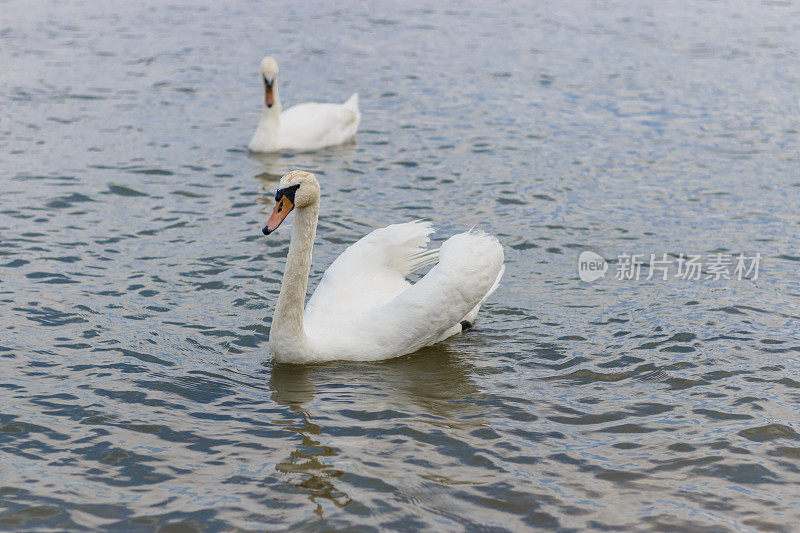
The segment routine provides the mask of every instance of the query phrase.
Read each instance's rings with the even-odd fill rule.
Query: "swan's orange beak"
[[[270,86],[265,85],[265,105],[269,108],[271,108],[274,103],[274,99],[272,87]]]
[[[269,81],[264,75],[263,78],[265,90],[265,104],[267,108],[271,108],[274,103],[273,86],[275,80]]]
[[[276,203],[271,216],[262,230],[264,235],[268,235],[276,230],[285,219],[294,207],[293,203],[285,196],[282,196]]]

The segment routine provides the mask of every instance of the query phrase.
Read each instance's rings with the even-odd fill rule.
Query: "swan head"
[[[278,66],[276,61],[271,57],[265,57],[260,64],[260,71],[265,89],[265,104],[267,108],[271,108],[274,103],[274,98],[273,89],[278,73]]]
[[[313,173],[299,170],[293,170],[283,176],[279,182],[275,198],[276,203],[271,216],[262,230],[264,235],[268,235],[276,230],[294,208],[300,209],[319,202],[320,198],[320,189],[318,181]]]

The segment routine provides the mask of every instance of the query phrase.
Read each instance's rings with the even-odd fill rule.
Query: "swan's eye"
[[[263,79],[267,89],[271,89],[272,85],[274,82],[274,80],[271,81],[266,78],[266,76],[263,76]]]
[[[300,184],[292,186],[277,190],[275,197],[275,201],[278,202],[285,196],[293,205],[296,191],[300,188]]]

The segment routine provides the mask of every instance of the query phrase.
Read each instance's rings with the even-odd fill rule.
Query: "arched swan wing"
[[[408,284],[392,298],[379,305],[349,313],[343,310],[340,315],[318,315],[312,323],[307,323],[309,334],[325,343],[326,359],[337,359],[339,353],[347,353],[351,359],[378,360],[409,353],[442,340],[490,294],[502,276],[504,254],[498,239],[480,232],[473,231],[456,235],[444,242],[439,252],[439,263],[414,285]]]
[[[429,222],[415,221],[407,223],[391,225],[373,231],[349,247],[330,265],[306,306],[304,320],[307,328],[319,323],[334,323],[385,304],[411,286],[405,278],[409,273],[437,261],[437,250],[425,250],[430,235],[434,230]]]

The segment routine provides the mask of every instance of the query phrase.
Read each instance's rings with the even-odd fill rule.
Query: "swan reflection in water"
[[[276,470],[285,475],[293,486],[302,490],[315,507],[315,514],[322,516],[325,499],[340,508],[352,503],[351,497],[341,487],[345,482],[337,482],[345,473],[336,468],[336,458],[359,461],[364,477],[345,483],[370,483],[370,477],[379,485],[388,473],[376,467],[371,473],[366,462],[360,462],[369,446],[369,455],[378,455],[382,446],[390,453],[398,448],[397,439],[413,440],[407,431],[411,425],[414,432],[425,431],[425,425],[452,431],[469,432],[488,424],[486,408],[474,401],[481,393],[471,379],[474,366],[445,345],[436,345],[408,356],[377,363],[336,362],[322,365],[274,364],[270,379],[271,397],[276,403],[289,407],[295,416],[293,420],[285,420],[286,428],[297,433],[301,438],[286,460],[276,464]],[[387,419],[395,419],[387,427]]]
[[[255,173],[253,178],[259,181],[265,189],[266,199],[274,200],[274,188],[282,176],[291,170],[301,168],[311,170],[319,176],[325,176],[325,168],[331,168],[333,163],[345,157],[353,156],[356,152],[357,144],[352,143],[330,147],[314,152],[295,152],[291,151],[262,153],[249,151],[248,155],[253,165]]]

